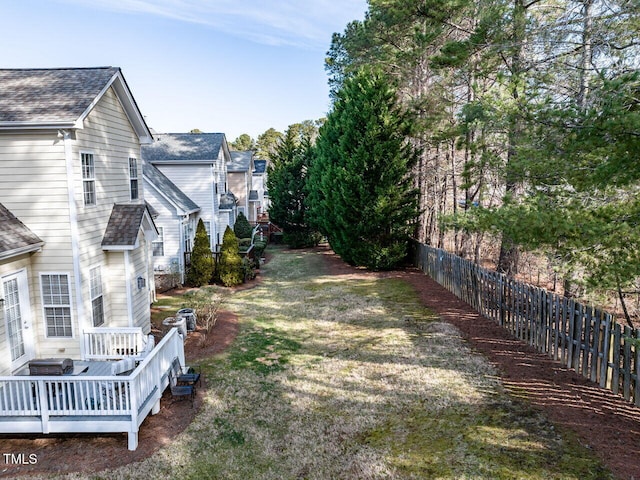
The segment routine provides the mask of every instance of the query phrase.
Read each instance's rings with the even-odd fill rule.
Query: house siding
[[[47,338],[40,293],[40,278],[37,272],[46,271],[64,272],[68,274],[73,285],[71,235],[65,153],[64,144],[55,131],[36,135],[27,134],[0,135],[0,202],[46,243],[44,250],[22,258],[18,265],[27,268],[35,352],[39,356],[56,356],[73,354],[79,352],[78,341],[71,338]],[[72,311],[72,319],[77,320],[77,312]],[[8,352],[2,352],[2,359],[8,358]],[[77,337],[77,324],[72,328]],[[2,342],[2,347],[6,349],[6,342]],[[4,330],[4,317],[1,323]],[[73,299],[77,293],[72,292]]]
[[[213,188],[215,176],[215,170],[211,164],[186,164],[182,165],[168,164],[156,164],[154,165],[196,204],[201,208],[199,215],[202,220],[206,222],[211,222],[212,225],[217,225],[217,196]],[[215,236],[212,231],[212,243],[211,248],[215,248]],[[182,241],[179,237],[177,241]]]
[[[238,201],[238,208],[244,208],[244,212],[248,217],[249,207],[249,200],[248,202],[249,192],[252,187],[250,182],[251,176],[246,172],[228,172],[229,190],[235,194]]]
[[[105,315],[105,326],[129,326],[129,313],[126,288],[122,279],[125,278],[124,255],[119,253],[108,253],[103,250],[101,244],[114,204],[130,202],[129,173],[129,157],[138,158],[138,177],[140,183],[142,178],[139,141],[112,88],[110,88],[104,95],[84,121],[84,128],[77,133],[77,138],[73,150],[76,205],[78,209],[78,228],[79,234],[81,282],[83,286],[83,303],[86,317],[80,328],[91,327],[91,299],[89,293],[89,273],[92,266],[104,265],[102,273]],[[81,153],[92,153],[94,157],[96,186],[96,205],[84,206],[81,164]],[[143,201],[143,189],[139,188],[139,201]],[[146,244],[141,244],[136,251],[146,248]],[[136,322],[145,320],[134,316]]]
[[[129,317],[129,313],[126,284],[121,287],[125,281],[126,277],[125,252],[108,252],[106,256],[106,264],[108,273],[103,278],[103,282],[109,285],[109,302],[110,315],[106,319],[106,327],[130,327]]]
[[[172,205],[152,187],[145,182],[145,198],[154,208],[159,213],[155,221],[156,225],[163,228],[164,246],[164,256],[153,256],[154,267],[158,268],[158,273],[169,273],[173,261],[182,263],[180,256],[180,245],[181,241],[180,224],[182,217],[176,214],[176,208]]]
[[[133,277],[130,282],[131,288],[129,293],[132,299],[133,313],[133,327],[142,327],[144,334],[150,333],[150,311],[149,306],[151,302],[150,293],[153,287],[153,271],[149,264],[149,259],[147,255],[147,246],[150,248],[142,232],[138,233],[138,242],[141,247],[133,251],[130,256],[130,260],[132,264],[131,272]],[[137,280],[140,276],[144,281],[144,287],[138,288]]]

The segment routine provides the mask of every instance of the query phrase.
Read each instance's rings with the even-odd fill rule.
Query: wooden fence
[[[513,280],[500,273],[486,269],[443,250],[417,243],[414,259],[417,267],[484,316],[494,321],[510,331],[512,335],[601,386],[621,395],[640,407],[640,344],[638,330],[616,323],[611,314],[537,287]]]

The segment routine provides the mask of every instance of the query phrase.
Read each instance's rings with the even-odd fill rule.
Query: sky
[[[367,0],[0,0],[0,68],[41,68],[119,66],[149,127],[160,133],[180,133],[197,128],[205,132],[223,132],[230,142],[245,132],[254,138],[270,128],[283,132],[292,124],[324,117],[330,109],[329,88],[324,62],[334,32],[343,32],[350,20],[363,20],[367,7]]]

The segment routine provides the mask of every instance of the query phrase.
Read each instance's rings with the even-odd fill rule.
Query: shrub
[[[239,254],[239,249],[238,240],[233,230],[228,226],[223,237],[223,243],[221,247],[218,272],[220,280],[224,286],[233,286],[243,283],[243,276],[242,260]]]
[[[251,238],[252,233],[253,229],[245,215],[241,212],[239,212],[234,225],[234,232],[237,238],[242,239],[247,238]]]
[[[251,238],[239,238],[238,240],[239,246],[240,248],[244,247],[245,249],[249,247],[251,244]]]
[[[267,241],[265,240],[256,240],[254,243],[254,255],[258,261],[262,256],[267,245]]]
[[[245,281],[254,279],[256,276],[255,265],[251,259],[244,257],[246,258],[242,258],[242,268],[244,280]]]
[[[194,286],[200,286],[207,285],[212,279],[214,268],[214,262],[211,250],[209,244],[209,239],[202,219],[200,219],[197,226],[193,250],[191,253],[191,264],[187,273],[187,284]]]
[[[283,235],[283,242],[291,248],[304,248],[317,246],[322,238],[320,234],[316,232],[310,231],[305,231],[301,232],[299,231],[297,232],[285,232]]]

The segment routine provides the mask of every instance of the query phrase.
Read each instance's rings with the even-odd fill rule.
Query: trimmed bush
[[[237,238],[242,239],[251,237],[253,229],[245,215],[241,212],[239,212],[234,225],[234,232]]]
[[[257,260],[259,261],[259,260],[262,256],[267,245],[267,241],[265,240],[255,240],[254,245],[254,254]]]
[[[239,249],[238,240],[233,230],[227,226],[223,238],[223,243],[221,247],[218,269],[219,277],[223,285],[228,286],[238,285],[243,283],[244,277],[242,263],[242,259],[239,254]]]
[[[209,244],[209,239],[202,219],[200,219],[197,226],[193,250],[191,253],[191,264],[187,273],[187,284],[199,287],[210,283],[214,272],[214,262],[211,250]]]

